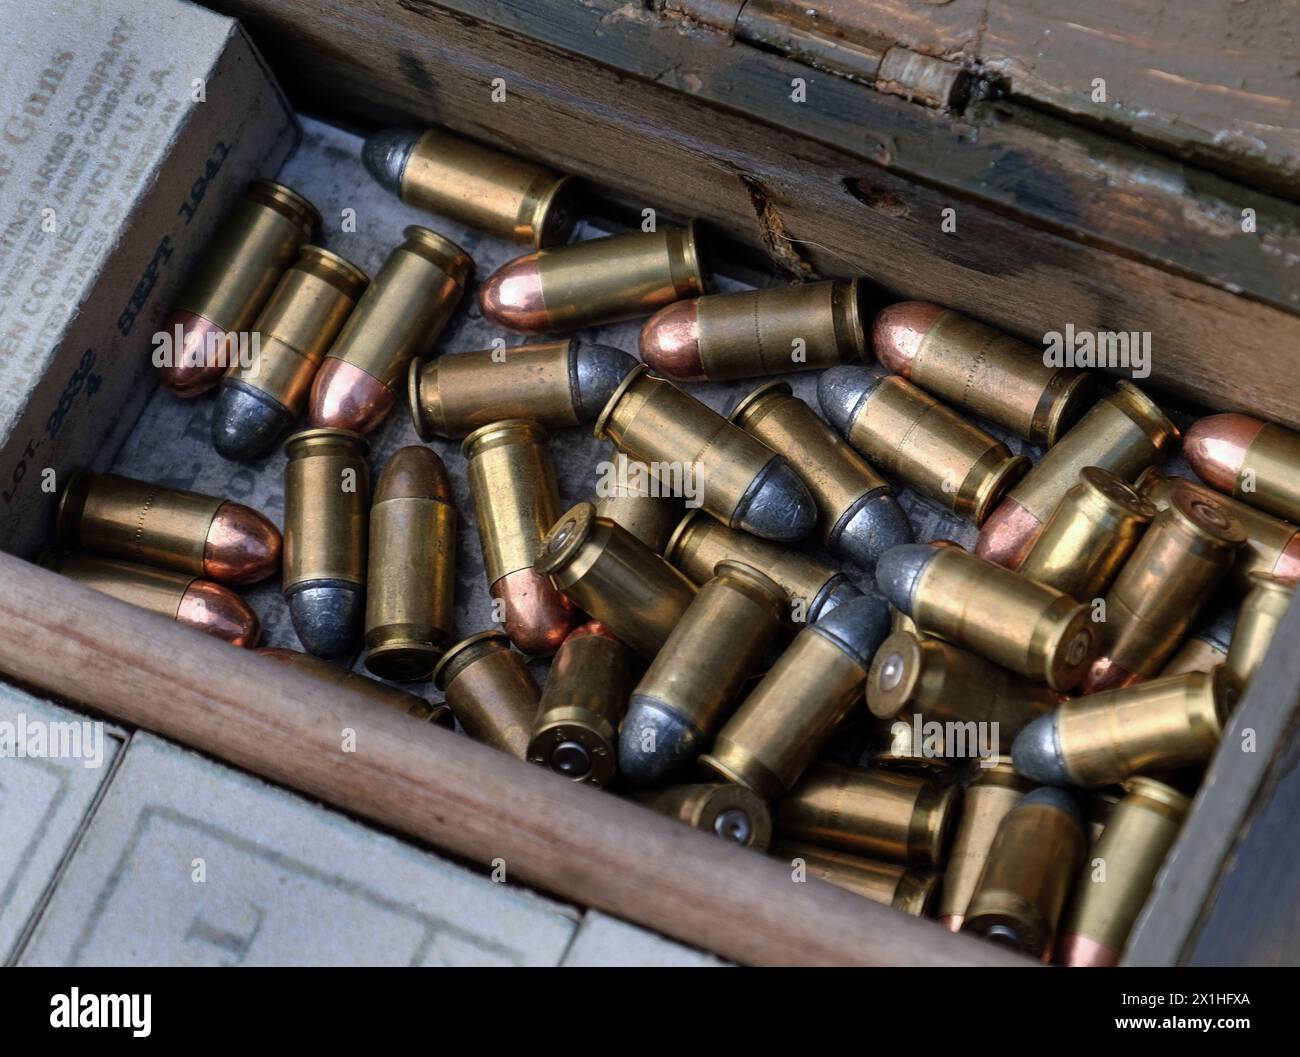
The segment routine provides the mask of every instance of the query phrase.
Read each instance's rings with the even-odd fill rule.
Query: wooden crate
[[[1105,17],[1053,3],[787,3],[782,0],[512,0],[217,0],[209,5],[244,19],[280,77],[302,105],[362,126],[438,123],[582,175],[616,203],[702,217],[791,277],[867,274],[897,296],[944,302],[1036,343],[1066,320],[1081,329],[1150,331],[1155,337],[1153,389],[1173,404],[1251,412],[1300,427],[1300,135],[1293,75],[1294,8],[1279,4],[1276,16],[1195,0],[1172,39],[1160,31],[1162,4],[1130,5]],[[434,729],[418,731],[284,669],[276,671],[6,556],[0,556],[0,669],[474,860],[506,850],[526,881],[745,962],[1020,965],[1004,951],[820,886],[791,886],[784,868]],[[1299,961],[1300,847],[1291,837],[1300,821],[1300,609],[1293,609],[1268,660],[1236,714],[1127,953],[1130,963],[1270,963]],[[340,724],[368,728],[377,749],[339,767],[333,747]],[[1258,752],[1237,751],[1243,731],[1254,731]],[[509,105],[492,102],[494,79],[503,79]],[[943,230],[944,210],[955,210],[956,232]],[[1099,76],[1111,102],[1092,98]]]

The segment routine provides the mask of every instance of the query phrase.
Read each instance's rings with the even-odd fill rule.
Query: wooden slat
[[[509,877],[636,922],[738,961],[757,964],[929,965],[1024,965],[1025,961],[985,942],[962,936],[819,882],[792,883],[789,866],[734,846],[610,795],[566,780],[446,731],[418,722],[285,667],[104,596],[11,556],[0,553],[0,671],[132,726],[141,727],[429,844],[450,850],[484,867],[501,858]],[[355,752],[342,752],[343,731],[356,731]]]
[[[1276,378],[1296,375],[1300,317],[1264,302],[1294,303],[1300,244],[1293,206],[1268,198],[1268,235],[1232,235],[1233,203],[1194,193],[1208,177],[1141,167],[1108,140],[1093,150],[1081,130],[1040,158],[1047,133],[996,103],[979,131],[844,78],[815,75],[809,105],[788,103],[791,69],[809,70],[705,30],[680,31],[641,9],[602,10],[602,4],[553,4],[543,26],[534,0],[491,6],[516,32],[422,0],[372,0],[357,7],[338,0],[221,0],[215,5],[242,17],[299,97],[370,124],[438,122],[579,173],[631,203],[700,215],[750,244],[766,245],[794,274],[870,274],[899,296],[942,301],[1039,344],[1045,332],[1063,329],[1148,331],[1153,335],[1155,380],[1173,394],[1215,407],[1249,411],[1300,427],[1300,387],[1276,385]],[[588,57],[545,45],[529,32],[571,37]],[[508,103],[492,103],[489,84],[505,77]],[[941,212],[957,209],[957,234],[940,231]],[[1210,274],[1219,287],[1189,277]],[[462,9],[488,6],[453,0]]]
[[[1300,648],[1300,601],[1295,602],[1278,631],[1275,644],[1233,716],[1189,817],[1130,941],[1125,962],[1136,965],[1300,965],[1300,766]]]

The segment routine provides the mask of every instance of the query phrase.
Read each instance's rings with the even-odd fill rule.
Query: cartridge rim
[[[1093,394],[1094,386],[1093,378],[1081,371],[1077,371],[1059,393],[1055,393],[1050,386],[1044,391],[1044,399],[1051,401],[1051,408],[1045,431],[1045,443],[1047,447],[1053,446],[1088,410],[1087,398]]]
[[[495,629],[490,629],[470,636],[450,647],[439,662],[433,669],[431,677],[437,689],[446,692],[447,686],[459,672],[459,664],[456,671],[450,671],[453,662],[462,656],[467,650],[490,641],[495,642],[502,650],[510,651],[509,637],[502,631]],[[470,663],[475,658],[471,658],[464,663]],[[480,651],[484,654],[491,651]]]
[[[432,642],[410,639],[394,639],[370,649],[365,658],[365,665],[368,670],[381,678],[414,682],[428,678],[441,654],[441,650]]]
[[[89,469],[83,467],[75,470],[65,485],[57,506],[55,539],[58,545],[65,548],[74,549],[79,541],[79,528],[87,497],[97,475]]]
[[[576,222],[576,213],[570,209],[567,215],[556,209],[557,204],[572,196],[579,187],[573,174],[564,174],[555,179],[546,192],[537,198],[529,223],[533,232],[532,245],[539,250],[548,246],[562,244],[566,242]],[[555,227],[551,226],[558,218],[562,222]]]
[[[651,373],[650,365],[641,362],[630,371],[614,391],[596,420],[593,430],[593,436],[599,440],[608,440],[606,429],[608,420],[617,404],[636,380]]]
[[[597,523],[598,517],[594,506],[587,501],[575,505],[565,512],[548,531],[541,542],[534,566],[536,571],[545,575],[555,576],[573,560],[586,542]]]
[[[1117,402],[1130,417],[1145,429],[1157,450],[1163,450],[1181,438],[1181,432],[1152,399],[1133,383],[1122,379],[1115,382]]]
[[[369,453],[369,441],[360,433],[338,427],[313,427],[293,433],[284,441],[284,451],[289,458],[294,458],[297,448],[314,440],[334,438],[344,439],[356,446],[361,457]]]
[[[788,608],[789,598],[785,590],[768,576],[753,566],[735,559],[723,559],[715,564],[713,574],[715,578],[725,575],[734,579],[740,580],[747,593],[759,595],[771,604],[779,618],[784,618]]]
[[[509,441],[514,437],[512,442],[517,443],[527,442],[545,444],[549,438],[549,432],[538,423],[523,419],[505,419],[482,426],[466,436],[461,446],[462,457],[471,459],[492,440],[494,434],[500,434],[501,439]]]
[[[1015,455],[1008,459],[992,474],[984,480],[980,493],[976,496],[974,508],[971,517],[977,527],[982,526],[994,507],[998,505],[1007,491],[1025,475],[1032,466],[1031,459],[1022,455]]]
[[[883,641],[873,658],[866,682],[865,695],[869,712],[881,719],[893,719],[906,709],[915,692],[922,671],[921,656],[923,647],[916,636],[906,631],[894,631]],[[901,668],[894,680],[886,670],[896,657]]]
[[[443,271],[457,284],[462,284],[474,273],[475,265],[472,257],[461,247],[453,241],[422,225],[409,225],[403,232],[406,247],[424,256]]]
[[[742,785],[723,783],[711,788],[696,802],[693,823],[699,829],[713,833],[722,839],[740,846],[765,850],[771,839],[772,827],[770,813],[764,801],[751,790]],[[749,829],[746,839],[742,841],[726,835],[719,827],[724,824],[725,816],[733,812],[743,813]]]
[[[869,317],[873,314],[868,310],[864,312],[864,302],[869,294],[863,277],[855,277],[848,283],[848,298],[849,310],[847,323],[851,329],[854,346],[861,362],[865,363],[871,351],[868,330]]]
[[[1169,510],[1180,519],[1184,526],[1199,536],[1232,548],[1242,546],[1247,538],[1246,531],[1227,506],[1217,501],[1209,490],[1186,487],[1181,481],[1176,483],[1170,495]]]
[[[420,440],[426,443],[431,442],[435,436],[431,425],[427,423],[421,410],[419,398],[420,378],[427,361],[416,356],[411,359],[407,372],[407,395],[410,414],[415,431]]]
[[[259,178],[251,182],[246,192],[246,196],[274,208],[300,227],[308,239],[323,222],[317,207],[305,197],[287,185],[272,180]]]
[[[608,783],[617,772],[616,733],[607,720],[586,709],[570,708],[549,710],[557,717],[533,732],[527,751],[528,760],[570,780],[600,787]],[[554,753],[567,745],[578,747],[586,756],[587,768],[579,774],[567,774],[553,763]]]
[[[757,414],[760,406],[766,399],[773,395],[793,397],[792,387],[786,382],[777,380],[763,383],[741,399],[736,405],[728,417],[728,421],[744,429],[745,424],[742,420]]]
[[[707,293],[707,283],[699,246],[699,222],[693,218],[685,224],[683,230],[683,257],[686,270],[686,285],[695,287],[695,296],[701,296]]]
[[[937,899],[942,874],[936,872],[922,873],[907,869],[900,877],[891,906],[896,909],[915,917],[928,917]]]
[[[325,272],[338,279],[334,285],[350,297],[356,299],[370,282],[370,278],[365,271],[337,253],[313,244],[302,246],[296,266],[302,265],[304,261],[318,263]]]
[[[1190,798],[1168,784],[1146,776],[1134,776],[1121,784],[1127,793],[1149,799],[1169,808],[1181,815],[1185,814],[1191,803]]]
[[[1096,466],[1087,466],[1080,471],[1080,481],[1088,490],[1108,507],[1147,522],[1157,515],[1158,511],[1154,504],[1139,491],[1137,486],[1128,483],[1109,471]]]
[[[687,511],[670,536],[664,550],[664,557],[671,563],[676,564],[675,560],[676,552],[680,547],[685,537],[689,525],[701,512],[700,508],[695,508]]]

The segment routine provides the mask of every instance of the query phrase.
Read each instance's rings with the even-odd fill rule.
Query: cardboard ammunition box
[[[220,221],[251,179],[275,174],[298,140],[299,124],[254,44],[233,19],[178,0],[50,0],[35,18],[30,6],[6,0],[6,24],[20,27],[0,42],[0,548],[29,556],[47,536],[61,475],[79,465],[105,469],[155,385],[150,340]]]

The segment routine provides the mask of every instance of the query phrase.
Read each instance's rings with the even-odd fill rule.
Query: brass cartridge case
[[[765,538],[790,541],[804,537],[815,527],[816,510],[811,496],[784,457],[664,379],[653,376],[643,363],[625,377],[596,422],[595,437],[610,440],[622,451],[649,464],[670,463],[691,470],[697,483],[700,506],[729,527],[743,529]]]
[[[664,226],[653,232],[632,232],[546,249],[509,261],[488,278],[480,290],[480,304],[485,318],[501,326],[523,333],[557,332],[647,315],[674,301],[704,293],[706,282],[699,254],[697,232],[693,222],[686,227]]]
[[[953,932],[960,931],[972,896],[976,888],[1001,823],[1032,787],[1031,783],[1016,773],[1010,756],[997,756],[990,767],[980,767],[973,782],[966,790],[960,815],[943,879],[942,890],[937,912],[939,922]]]
[[[814,621],[841,602],[860,594],[844,574],[806,554],[725,526],[713,518],[692,509],[678,524],[664,550],[665,556],[697,585],[707,582],[718,562],[732,560],[752,566],[780,585],[787,594],[791,623],[800,624]]]
[[[989,850],[984,868],[968,906],[962,928],[1044,960],[1050,960],[1057,927],[1086,852],[1086,838],[1077,806],[1065,791],[1045,787],[1030,792],[1005,815]]]
[[[1241,595],[1251,590],[1251,573],[1269,574],[1293,583],[1300,582],[1300,528],[1221,493],[1204,489],[1224,507],[1241,526],[1247,537],[1245,547],[1238,553],[1226,581]],[[1194,482],[1168,476],[1153,467],[1145,471],[1134,486],[1160,510],[1167,509],[1175,487],[1202,488]]]
[[[728,783],[711,784],[701,783],[669,786],[657,789],[633,791],[631,798],[654,810],[706,832],[711,832],[727,841],[764,852],[770,843],[772,826],[769,809],[762,799],[746,788]]]
[[[1017,569],[1067,491],[1075,484],[1084,468],[1092,465],[1108,471],[1125,481],[1133,481],[1144,469],[1160,461],[1179,439],[1179,431],[1154,402],[1128,381],[1118,380],[1115,393],[1097,402],[1008,493],[981,531],[976,553],[1007,568]]]
[[[392,250],[351,314],[327,354],[311,387],[310,416],[314,426],[335,426],[366,434],[379,425],[397,400],[397,387],[405,383],[411,359],[429,354],[461,298],[467,280],[474,270],[473,260],[458,245],[425,228],[411,225],[404,230],[405,241]]]
[[[169,569],[234,585],[254,583],[271,576],[279,567],[282,545],[281,534],[265,516],[246,506],[219,498],[169,488],[114,474],[96,475],[85,470],[73,473],[60,498],[56,531],[60,546],[69,549],[83,549],[139,564]]]
[[[1028,579],[956,548],[907,545],[888,551],[877,567],[877,582],[890,601],[912,617],[921,631],[942,637],[1024,677],[1041,682],[1058,691],[1072,690],[1085,675],[1097,648],[1097,634],[1088,608],[1061,592]]]
[[[557,650],[577,618],[572,606],[548,579],[534,570],[534,563],[541,552],[543,537],[559,516],[559,495],[545,430],[537,424],[521,420],[506,420],[481,427],[463,440],[462,453],[468,462],[468,475],[491,596],[503,605],[506,632],[517,647],[531,655],[549,655]]]
[[[1059,696],[1048,687],[1020,677],[976,655],[944,641],[907,632],[893,632],[876,653],[867,679],[866,700],[871,712],[880,719],[919,713],[925,721],[996,724],[997,736],[1008,744],[1026,724],[1057,706]]]
[[[1100,654],[1083,684],[1085,693],[1127,685],[1157,674],[1179,646],[1201,608],[1226,574],[1246,538],[1243,530],[1207,490],[1176,487],[1168,508],[1157,516],[1105,596],[1105,617]]]
[[[1254,586],[1243,602],[1226,659],[1226,667],[1243,693],[1263,662],[1276,633],[1292,603],[1295,593],[1295,585],[1273,577],[1255,574],[1253,578]]]
[[[260,620],[241,598],[226,587],[186,574],[86,554],[60,555],[50,554],[41,559],[43,565],[104,594],[244,648],[255,648],[261,632]]]
[[[310,202],[284,185],[265,180],[253,180],[201,258],[200,266],[185,286],[162,330],[180,336],[179,348],[171,349],[175,362],[160,365],[162,382],[182,397],[197,396],[217,384],[230,361],[229,341],[250,327],[278,283],[320,223],[320,214]]]
[[[887,307],[875,318],[873,338],[877,356],[885,366],[940,399],[997,424],[1036,445],[1051,446],[1078,419],[1092,396],[1093,388],[1089,375],[1073,369],[1049,367],[1043,363],[1043,352],[952,310],[921,302],[906,302]]]
[[[603,624],[647,661],[654,658],[695,596],[695,586],[675,568],[616,523],[597,516],[591,503],[580,503],[558,518],[541,544],[534,568],[540,575],[548,576],[578,607]]]
[[[1238,414],[1218,414],[1199,420],[1188,431],[1185,453],[1193,469],[1209,484],[1243,502],[1293,523],[1300,523],[1300,434],[1276,424]]]
[[[256,651],[259,655],[300,670],[329,684],[343,688],[418,719],[448,729],[454,729],[454,720],[450,707],[443,702],[430,702],[416,695],[351,671],[339,665],[315,657],[303,652],[285,648],[263,648]]]
[[[642,328],[639,344],[642,359],[661,375],[678,380],[728,380],[827,368],[840,363],[866,361],[869,351],[864,328],[872,297],[864,280],[824,281],[706,296],[677,302],[657,312]]]
[[[412,359],[408,373],[408,394],[413,423],[422,440],[429,441],[435,437],[458,438],[495,421],[524,418],[550,429],[572,426],[595,418],[622,377],[635,366],[636,360],[615,348],[568,340],[444,355],[428,361]]]
[[[808,876],[840,887],[871,900],[917,917],[928,916],[938,893],[940,875],[916,873],[897,864],[880,862],[843,852],[792,841],[780,841],[772,846],[771,855],[795,866],[801,861]]]
[[[873,566],[885,549],[914,539],[910,522],[893,497],[892,489],[861,456],[804,402],[794,397],[788,382],[769,382],[750,393],[736,406],[729,419],[785,458],[807,487],[816,504],[818,521],[816,537],[820,543],[864,566]]]
[[[407,446],[394,453],[380,475],[370,513],[365,642],[368,649],[365,664],[374,675],[397,680],[425,680],[454,634],[455,541],[456,514],[446,470],[437,454],[421,446]]]
[[[1159,678],[1128,687],[1075,698],[1024,730],[1013,745],[1013,756],[1019,772],[1038,781],[1092,788],[1116,783],[1133,775],[1159,773],[1210,760],[1220,740],[1224,723],[1240,695],[1234,677],[1222,666],[1211,673],[1198,672]]]
[[[664,494],[652,472],[645,463],[631,459],[623,452],[615,451],[609,464],[611,468],[610,481],[603,489],[596,505],[597,516],[606,518],[620,525],[657,554],[664,554],[683,515],[684,504],[682,499]]]
[[[428,129],[411,144],[400,173],[398,189],[402,201],[417,208],[455,219],[469,226],[517,243],[539,247],[567,241],[575,221],[572,177],[559,175],[546,167],[460,137],[442,129]]]
[[[962,761],[946,754],[946,745],[937,753],[927,745],[923,724],[925,719],[914,714],[900,714],[892,719],[878,721],[872,730],[869,745],[869,756],[871,766],[894,772],[944,782],[952,781],[956,765]],[[918,724],[923,725],[918,732]]]
[[[607,784],[617,772],[617,728],[627,706],[639,661],[633,652],[600,623],[591,621],[571,631],[555,656],[533,727],[527,758],[561,775],[599,787]]]
[[[774,831],[784,840],[803,842],[873,858],[917,866],[941,864],[958,801],[956,787],[942,788],[923,779],[884,771],[853,768],[831,763],[813,763],[791,792],[775,806]]]
[[[1117,575],[1157,512],[1153,504],[1139,495],[1128,483],[1097,467],[1085,467],[1048,520],[1018,570],[1023,576],[1055,588],[1084,603],[1101,596]]]
[[[369,479],[366,458],[368,444],[360,435],[339,429],[310,429],[293,434],[286,443],[284,556],[282,584],[297,634],[309,653],[329,658],[338,657],[351,650],[364,619],[369,501]]]
[[[1135,778],[1126,784],[1127,795],[1115,806],[1076,883],[1070,909],[1063,923],[1055,960],[1067,966],[1109,966],[1117,964],[1137,918],[1152,889],[1156,877],[1179,832],[1189,806],[1189,799],[1168,785],[1146,778]]]
[[[245,461],[263,455],[294,423],[304,407],[314,374],[369,282],[365,273],[343,258],[317,246],[304,246],[297,261],[286,271],[252,327],[259,340],[247,362],[235,361],[221,382],[222,397],[213,419],[213,444],[224,457]]]
[[[540,695],[537,685],[518,654],[512,650],[505,634],[494,630],[473,635],[450,648],[434,670],[432,677],[437,688],[446,694],[446,701],[458,721],[470,736],[519,759],[527,759],[531,732],[537,714]]]
[[[619,764],[623,775],[636,784],[656,784],[690,763],[711,740],[747,680],[754,674],[776,637],[786,605],[786,596],[780,587],[757,570],[739,563],[721,562],[687,607],[633,691],[620,736]]]
[[[700,758],[703,765],[726,780],[747,786],[766,800],[777,799],[793,787],[838,724],[860,698],[872,654],[885,636],[888,623],[887,607],[879,597],[865,596],[842,604],[817,623],[803,629],[719,732],[711,752]]]
[[[849,443],[887,474],[899,478],[947,510],[980,526],[1010,487],[1030,469],[1028,458],[1015,455],[1003,444],[900,376],[888,375],[876,369],[869,373],[874,387],[859,405],[846,433]]]

